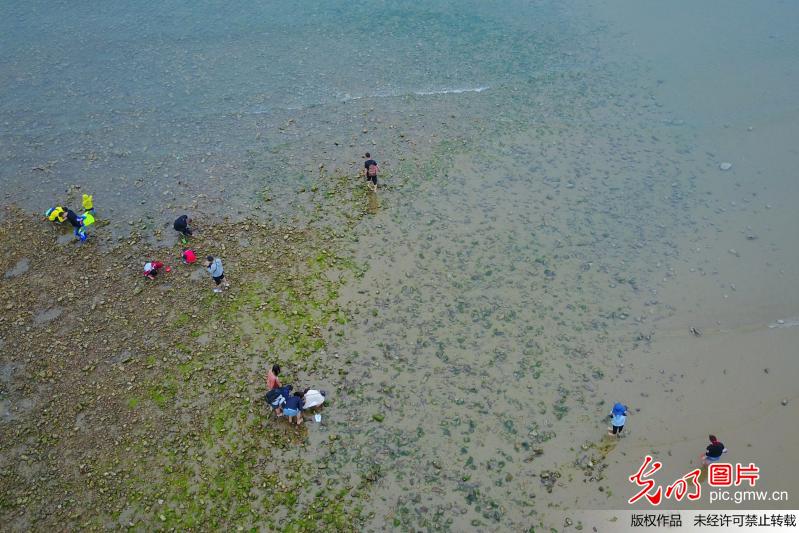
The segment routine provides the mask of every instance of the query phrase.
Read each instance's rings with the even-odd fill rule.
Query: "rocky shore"
[[[341,335],[349,313],[337,304],[339,286],[359,276],[359,268],[345,257],[352,223],[341,223],[334,229],[279,227],[251,219],[229,224],[213,220],[202,221],[190,244],[200,256],[210,253],[223,258],[232,288],[218,296],[202,267],[180,264],[180,244],[157,232],[146,235],[134,230],[122,239],[106,237],[101,226],[87,243],[77,244],[66,231],[10,206],[1,229],[3,289],[0,299],[0,443],[0,518],[12,530],[138,527],[149,529],[284,527],[301,529],[352,528],[362,512],[352,501],[361,498],[370,480],[342,487],[308,486],[312,467],[301,458],[286,459],[285,450],[304,447],[309,435],[305,427],[293,428],[271,416],[262,401],[266,365],[279,361],[287,370],[284,382],[309,381],[320,375],[336,376],[338,360],[323,356],[328,336]],[[159,259],[173,268],[152,281],[141,275],[143,262]],[[334,184],[355,199],[362,192],[343,177]],[[336,447],[336,435],[330,435],[327,446]],[[348,219],[359,219],[357,207]]]

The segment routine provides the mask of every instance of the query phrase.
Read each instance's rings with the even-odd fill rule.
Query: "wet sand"
[[[756,110],[747,104],[758,88],[784,87],[778,58],[759,85],[735,85],[737,70],[717,80],[686,78],[684,73],[704,66],[675,62],[666,79],[657,67],[628,68],[620,81],[652,88],[642,101],[619,99],[619,124],[610,118],[608,102],[592,108],[592,116],[559,112],[542,120],[542,130],[500,139],[475,156],[457,159],[443,184],[430,184],[419,197],[394,200],[388,214],[368,223],[377,234],[360,254],[370,266],[366,294],[352,299],[368,313],[352,340],[366,367],[356,380],[386,396],[389,384],[391,401],[369,395],[388,430],[353,437],[395,470],[378,484],[376,530],[389,519],[401,524],[443,524],[458,529],[478,528],[494,521],[512,529],[535,523],[560,526],[571,509],[623,508],[631,486],[626,478],[640,465],[643,451],[661,452],[668,467],[663,478],[686,469],[704,448],[707,434],[714,431],[741,454],[730,459],[760,463],[767,488],[796,492],[795,358],[792,351],[795,329],[768,329],[768,324],[797,315],[797,266],[795,152],[796,116],[786,92],[773,89],[768,105]],[[650,26],[680,22],[614,3],[620,37],[612,46],[652,37]],[[608,451],[603,438],[609,404],[617,400],[631,404],[630,435]],[[711,64],[734,57],[760,63],[761,55],[738,55],[726,45],[701,58]],[[599,37],[605,62],[626,57]],[[400,473],[413,468],[427,473],[423,480],[407,479]],[[646,45],[627,57],[649,61]],[[739,12],[723,23],[741,25],[746,18]],[[599,467],[583,468],[585,456],[598,458]],[[791,507],[791,502],[769,502],[762,508]],[[699,18],[713,18],[713,7],[706,7]],[[409,444],[416,451],[409,458],[400,451]],[[692,326],[704,332],[700,339],[688,333]],[[733,87],[715,98],[718,86]],[[599,317],[612,320],[596,330]]]
[[[640,179],[641,175],[677,174],[680,147],[644,137],[637,129],[606,140],[592,134],[594,130],[621,132],[612,118],[596,110],[595,122],[587,122],[579,111],[555,126],[489,141],[476,154],[456,157],[444,180],[396,200],[401,192],[384,195],[390,206],[365,223],[359,258],[370,266],[362,286],[344,293],[351,306],[360,310],[344,348],[359,354],[354,380],[366,397],[353,407],[348,420],[352,450],[343,461],[377,460],[386,472],[375,493],[376,515],[369,528],[378,530],[385,521],[468,529],[494,522],[512,530],[530,524],[562,522],[561,511],[546,510],[552,505],[563,507],[583,473],[572,466],[605,431],[596,425],[615,398],[600,387],[615,375],[631,380],[638,376],[633,364],[639,346],[650,346],[654,333],[653,319],[672,315],[673,309],[658,300],[648,273],[656,264],[674,261],[673,219],[684,212],[686,198],[681,192],[694,186],[687,178],[675,177],[679,182]],[[367,418],[379,413],[381,427],[373,428]],[[603,475],[597,472],[590,484],[595,491]],[[637,149],[658,155],[650,159],[637,156]],[[414,470],[427,472],[422,480],[407,473]],[[562,152],[574,154],[569,160],[557,156]],[[645,210],[647,226],[640,225]]]
[[[637,54],[651,62],[652,74],[662,81],[656,92],[665,105],[687,120],[696,137],[697,152],[707,155],[697,192],[696,231],[684,234],[678,243],[681,260],[664,281],[663,300],[681,311],[658,325],[660,333],[651,354],[641,354],[648,368],[634,383],[638,388],[645,382],[663,383],[657,398],[629,400],[662,406],[649,416],[631,419],[636,430],[628,456],[607,472],[622,488],[624,475],[648,447],[670,452],[668,464],[676,461],[664,478],[684,468],[689,446],[702,451],[705,433],[729,434],[725,442],[732,450],[729,461],[754,462],[763,469],[763,487],[796,493],[799,467],[793,453],[799,443],[796,406],[797,388],[796,329],[768,327],[780,319],[789,323],[799,309],[799,242],[795,230],[799,221],[796,206],[799,190],[795,176],[799,155],[791,140],[799,130],[799,117],[788,89],[799,77],[795,55],[788,53],[798,39],[789,22],[795,5],[737,2],[698,7],[685,4],[664,10],[650,1],[632,6],[609,2],[611,15],[621,20],[626,42],[635,42]],[[692,325],[705,332],[702,338],[692,339],[687,332]],[[771,504],[759,508],[795,508],[795,503]],[[721,163],[730,161],[732,168],[722,172]],[[681,39],[665,39],[679,31]]]
[[[755,463],[761,470],[760,490],[787,490],[790,497],[795,489],[797,469],[793,458],[799,442],[794,431],[798,423],[795,346],[799,338],[797,328],[771,328],[765,323],[743,325],[733,329],[705,329],[701,338],[694,337],[679,323],[659,327],[659,340],[650,352],[640,353],[629,375],[632,379],[615,379],[601,387],[608,395],[622,389],[627,391],[630,407],[642,409],[628,419],[626,438],[620,440],[608,456],[607,483],[612,492],[611,498],[589,487],[577,487],[565,497],[575,509],[629,509],[627,501],[636,491],[627,478],[639,468],[645,455],[651,454],[665,465],[656,478],[665,486],[699,466],[698,458],[707,445],[707,433],[717,434],[729,449],[724,461],[746,464]],[[730,502],[709,504],[706,496],[698,502],[671,503],[664,508],[707,509],[766,509],[793,508],[791,502],[748,502],[743,506]],[[646,509],[648,504],[639,502],[635,508]]]

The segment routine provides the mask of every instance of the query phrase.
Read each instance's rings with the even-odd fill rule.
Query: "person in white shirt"
[[[614,435],[620,438],[626,421],[626,417],[628,413],[628,407],[618,402],[614,406],[609,415],[612,424],[612,428],[608,428],[608,435]]]
[[[225,281],[224,270],[221,259],[210,256],[207,256],[205,265],[216,285],[213,290],[217,293],[223,292],[222,286],[226,289],[229,288],[229,284],[226,279]]]

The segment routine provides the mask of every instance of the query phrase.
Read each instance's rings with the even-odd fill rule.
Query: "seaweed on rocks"
[[[297,453],[308,445],[308,429],[291,427],[270,415],[263,401],[263,374],[269,363],[280,360],[289,370],[288,378],[306,382],[308,376],[331,374],[336,360],[325,356],[326,337],[347,323],[350,314],[338,304],[338,289],[355,275],[355,265],[337,252],[345,241],[309,228],[275,227],[252,219],[230,227],[219,224],[204,226],[190,244],[197,250],[222,256],[232,287],[222,294],[213,294],[210,278],[193,276],[196,268],[180,264],[176,245],[153,244],[134,231],[122,242],[94,237],[82,245],[58,243],[57,231],[16,208],[9,208],[0,236],[4,254],[0,264],[5,272],[24,261],[28,266],[5,280],[0,300],[0,323],[3,417],[0,427],[0,457],[5,467],[0,482],[2,522],[15,529],[131,527],[192,529],[210,527],[229,529],[286,523],[301,528],[352,528],[361,518],[357,488],[307,491],[318,469]],[[140,274],[142,263],[156,257],[173,267],[151,281]],[[338,444],[333,439],[327,445],[332,453]]]

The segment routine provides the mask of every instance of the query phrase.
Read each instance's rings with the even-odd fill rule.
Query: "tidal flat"
[[[687,6],[671,15],[609,2],[510,3],[500,11],[475,2],[376,3],[353,17],[343,1],[308,7],[304,17],[290,16],[275,4],[253,5],[219,17],[221,6],[150,5],[151,12],[119,3],[97,9],[15,5],[16,25],[1,21],[6,94],[0,101],[0,180],[5,205],[0,213],[0,521],[12,530],[66,529],[364,531],[588,529],[580,511],[626,508],[630,476],[647,452],[668,458],[667,474],[676,476],[696,459],[708,432],[716,432],[731,448],[731,461],[759,461],[775,488],[796,491],[796,371],[797,261],[796,114],[783,77],[796,75],[789,57],[759,71],[772,98],[760,108],[746,104],[760,89],[721,69],[731,42],[748,50],[736,59],[759,69],[764,57],[794,49],[795,36],[744,1],[717,18],[712,7]],[[266,370],[275,362],[284,368],[283,381],[328,391],[321,421],[293,428],[270,414],[263,402]],[[182,266],[171,220],[185,212],[197,220],[193,248],[222,257],[232,289],[217,296],[203,268]],[[82,192],[94,193],[99,220],[85,244],[39,218],[55,202],[77,206]],[[680,12],[714,23],[714,33],[690,33],[698,48],[647,40],[648,28],[680,27]],[[631,406],[625,439],[606,439],[607,413],[616,400]],[[368,194],[358,173],[367,150],[381,163],[380,191]],[[387,37],[366,47],[358,33],[378,15]],[[140,268],[147,259],[162,259],[173,271],[148,281]],[[709,67],[728,89],[690,74]],[[680,62],[657,57],[681,52]]]

